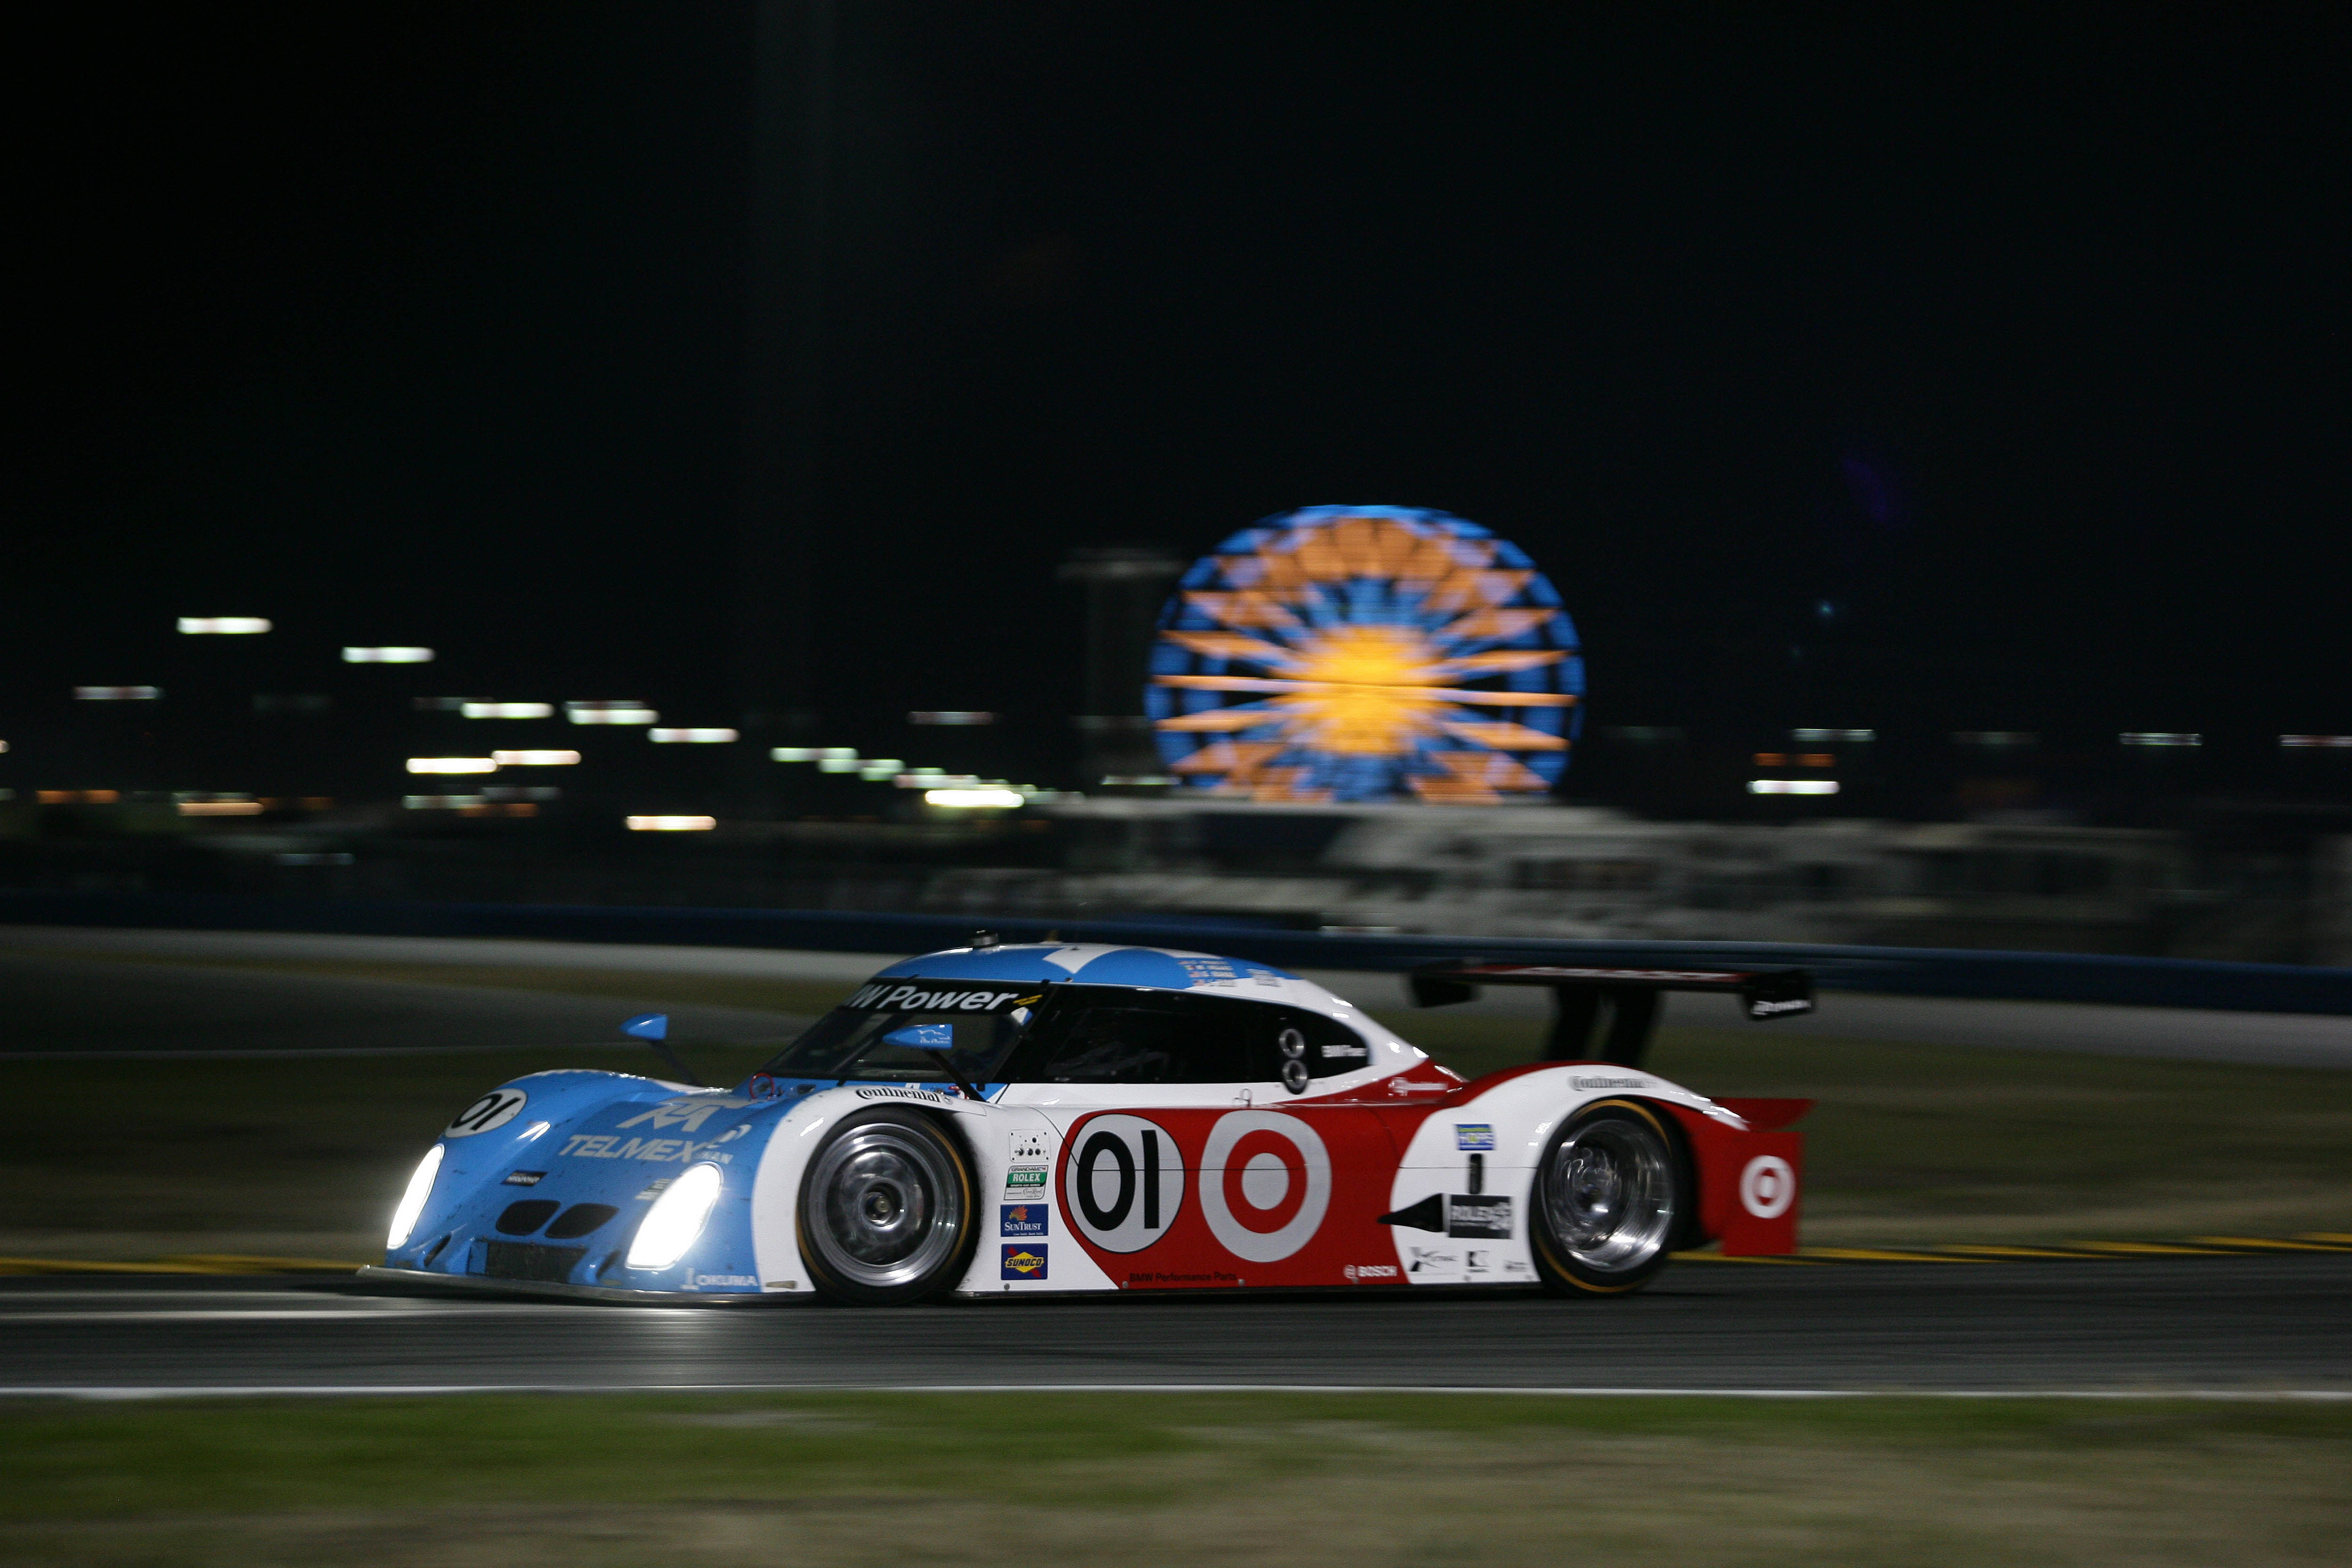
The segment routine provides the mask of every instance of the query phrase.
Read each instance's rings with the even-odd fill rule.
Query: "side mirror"
[[[703,1087],[687,1066],[666,1043],[668,1019],[666,1014],[654,1013],[635,1016],[625,1022],[620,1028],[624,1034],[646,1042],[662,1060],[685,1082],[698,1087]]]

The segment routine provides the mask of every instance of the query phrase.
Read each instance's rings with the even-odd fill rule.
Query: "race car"
[[[1546,1059],[1467,1081],[1325,987],[1265,963],[1176,950],[1058,942],[1007,944],[986,938],[886,967],[742,1083],[724,1089],[609,1071],[540,1071],[500,1085],[461,1110],[423,1158],[398,1205],[377,1279],[630,1301],[908,1303],[930,1298],[1149,1290],[1520,1287],[1573,1297],[1632,1292],[1655,1278],[1673,1252],[1720,1239],[1726,1253],[1794,1251],[1801,1164],[1799,1100],[1712,1100],[1640,1068],[1639,1046],[1663,989],[1727,990],[1759,1020],[1811,1006],[1801,973],[1576,968],[1461,961],[1425,966],[1409,978],[1417,1002],[1444,1005],[1493,984],[1551,986],[1561,1005]],[[1615,1011],[1603,1059],[1582,1059],[1598,1006]],[[658,1042],[662,1020],[650,1015],[628,1027]]]

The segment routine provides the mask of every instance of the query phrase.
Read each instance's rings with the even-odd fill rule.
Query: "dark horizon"
[[[1526,548],[1558,584],[1586,641],[1592,725],[2276,732],[2351,731],[2342,468],[2340,43],[2323,12],[2199,21],[2127,11],[2009,18],[1680,11],[1618,16],[1402,9],[925,8],[883,4],[840,14],[824,312],[823,543],[807,584],[820,739],[888,747],[908,709],[994,710],[1042,773],[1075,753],[1082,601],[1054,572],[1072,548],[1135,542],[1194,555],[1261,515],[1326,501],[1438,507]],[[735,723],[734,606],[751,192],[752,11],[711,8],[162,16],[128,27],[47,21],[46,99],[31,118],[31,481],[18,528],[5,737],[52,726],[74,684],[187,684],[206,663],[254,662],[253,690],[337,689],[342,643],[419,643],[440,650],[419,690],[511,700],[645,698],[679,724]],[[178,615],[266,615],[280,629],[239,650],[173,634]]]

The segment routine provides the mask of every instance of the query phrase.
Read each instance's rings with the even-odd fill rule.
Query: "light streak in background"
[[[2138,747],[2201,747],[2201,734],[2189,732],[2123,732],[2118,738],[2121,744]]]
[[[626,700],[584,700],[565,702],[564,707],[568,720],[574,724],[650,725],[660,718],[657,711],[638,702]]]
[[[491,760],[499,766],[542,766],[572,765],[581,763],[582,755],[578,751],[563,750],[520,750],[517,751],[493,751]]]
[[[551,717],[555,710],[552,704],[541,702],[515,702],[466,701],[457,705],[462,717],[468,719],[492,719],[533,720]]]
[[[700,744],[734,742],[740,739],[739,731],[731,728],[658,728],[649,730],[648,738],[654,743],[692,743]]]
[[[248,816],[261,815],[265,808],[258,801],[244,800],[188,800],[176,803],[177,814],[185,816]]]
[[[2294,734],[2279,736],[2280,747],[2293,749],[2319,748],[2335,749],[2338,748],[2352,749],[2352,735]],[[5,742],[0,742],[0,750],[5,750]]]
[[[272,623],[268,618],[236,616],[205,617],[182,616],[177,618],[176,628],[181,635],[257,635],[272,631]]]
[[[79,686],[74,689],[74,700],[88,701],[120,700],[161,700],[163,695],[162,688],[153,686]]]
[[[1790,731],[1791,739],[1801,742],[1842,742],[1861,743],[1874,742],[1875,731],[1867,729],[1843,729],[1800,728]]]
[[[1839,782],[1832,780],[1815,780],[1755,779],[1748,782],[1748,794],[1761,795],[1830,795],[1840,793]]]
[[[956,809],[1008,809],[1024,805],[1026,797],[1012,788],[936,788],[926,791],[924,797],[926,805]]]
[[[716,827],[716,818],[706,816],[631,816],[625,818],[627,828],[632,831],[708,831]]]
[[[995,712],[970,710],[919,710],[908,713],[908,721],[911,724],[921,726],[968,727],[993,725],[999,717]]]
[[[1561,773],[1580,721],[1584,679],[1576,633],[1551,584],[1519,549],[1457,516],[1419,509],[1325,506],[1278,515],[1235,534],[1192,567],[1162,614],[1147,702],[1168,772],[1193,788],[1271,802],[1361,801],[1413,797],[1433,802],[1481,804],[1548,790]]]
[[[404,808],[411,810],[448,809],[461,810],[483,805],[487,803],[484,795],[411,795],[403,796]]]
[[[432,662],[436,653],[430,647],[346,647],[341,649],[342,662],[358,664],[364,663],[405,664]]]
[[[1995,749],[2026,747],[2039,744],[2039,733],[2025,731],[1959,731],[1953,733],[1952,738],[1956,743]]]
[[[492,757],[414,757],[406,760],[406,772],[415,774],[477,774],[496,772],[499,764]]]

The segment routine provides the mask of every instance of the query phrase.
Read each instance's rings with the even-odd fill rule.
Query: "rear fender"
[[[1802,1133],[1785,1130],[1811,1108],[1812,1100],[1726,1100],[1717,1102],[1746,1123],[1740,1127],[1682,1105],[1660,1102],[1675,1118],[1685,1135],[1699,1183],[1699,1240],[1720,1239],[1726,1256],[1779,1256],[1795,1253],[1802,1180]]]

